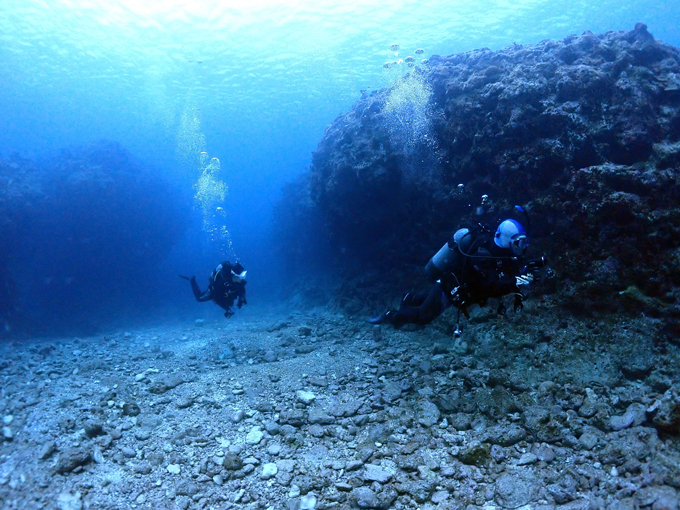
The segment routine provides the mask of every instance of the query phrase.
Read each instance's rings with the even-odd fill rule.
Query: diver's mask
[[[233,281],[239,283],[245,281],[247,272],[247,270],[244,270],[244,271],[240,273],[236,273],[232,270],[231,272]]]

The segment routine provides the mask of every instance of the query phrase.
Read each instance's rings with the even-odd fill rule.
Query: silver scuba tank
[[[469,233],[471,232],[466,228],[462,228],[455,232],[453,236],[442,247],[428,262],[425,268],[425,272],[428,277],[434,280],[439,280],[445,274],[453,269],[463,258],[459,245],[464,238],[470,239]],[[464,241],[463,244],[469,244]]]

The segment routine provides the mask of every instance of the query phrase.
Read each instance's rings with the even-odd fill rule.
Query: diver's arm
[[[239,309],[243,306],[241,305],[247,304],[245,288],[245,283],[238,291],[237,295],[238,297],[237,305]]]

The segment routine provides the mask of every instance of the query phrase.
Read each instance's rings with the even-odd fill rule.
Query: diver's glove
[[[246,299],[239,298],[237,304],[238,309],[241,309],[242,305],[248,303],[244,300]]]
[[[513,308],[514,306],[514,312],[521,312],[523,309],[523,295],[518,292],[513,295],[515,296],[514,303]]]
[[[234,314],[234,313],[230,308],[226,310],[224,314],[224,317],[228,319],[232,317]]]
[[[516,278],[516,284],[517,286],[528,285],[533,282],[534,278],[532,274],[530,272],[529,274],[518,276]]]

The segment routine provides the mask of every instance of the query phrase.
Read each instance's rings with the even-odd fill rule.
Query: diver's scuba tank
[[[429,261],[425,267],[425,272],[428,277],[434,280],[438,280],[445,274],[451,271],[456,267],[461,265],[464,259],[464,255],[472,242],[472,238],[470,230],[466,228],[462,228],[455,232],[451,238],[442,247]]]

